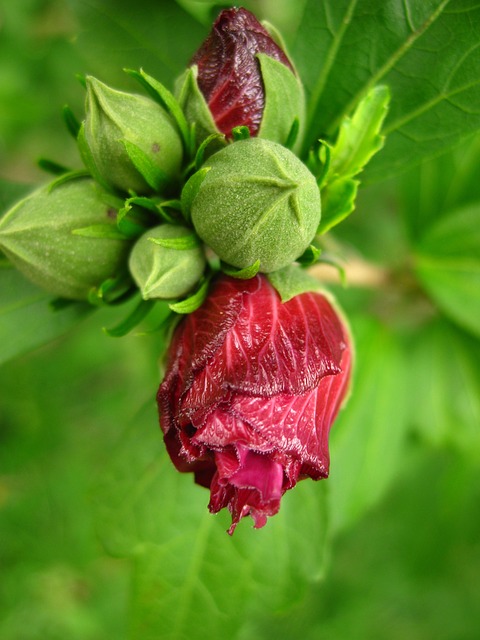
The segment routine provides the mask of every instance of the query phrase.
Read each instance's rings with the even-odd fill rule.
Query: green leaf
[[[168,86],[173,86],[173,81],[185,68],[195,49],[205,37],[207,31],[197,21],[175,2],[152,3],[148,0],[139,0],[133,3],[129,0],[72,0],[71,5],[79,21],[80,29],[75,48],[85,57],[86,66],[84,70],[86,74],[107,78],[110,83],[121,88],[127,84],[123,68],[147,68],[152,75],[160,78]]]
[[[48,173],[55,175],[62,175],[71,172],[68,168],[54,161],[42,157],[37,160],[37,164],[39,168]]]
[[[309,108],[308,112],[305,150],[317,139],[327,134],[332,136],[345,115],[350,113],[373,86],[380,83],[390,86],[392,103],[384,130],[387,140],[384,150],[370,164],[364,175],[367,180],[380,179],[445,150],[480,128],[480,121],[480,5],[470,0],[431,0],[427,2],[411,0],[339,0],[333,3],[307,0],[292,52],[301,76],[306,86]]]
[[[462,327],[480,337],[480,202],[453,212],[442,218],[427,231],[417,246],[415,260],[415,270],[423,285],[433,299],[446,315]]]
[[[232,128],[232,137],[234,141],[238,141],[243,140],[250,138],[250,131],[248,127],[246,126],[237,126]]]
[[[357,180],[348,177],[335,180],[322,189],[321,193],[322,211],[320,223],[317,233],[321,234],[325,233],[341,222],[354,211],[358,188],[361,183]]]
[[[315,245],[311,244],[300,257],[295,261],[302,265],[301,266],[305,268],[313,265],[319,260],[322,250]]]
[[[167,238],[153,237],[149,238],[149,241],[159,245],[166,248],[180,250],[189,250],[194,249],[200,246],[201,242],[196,234],[192,232],[190,235],[185,235],[174,238]]]
[[[114,327],[109,329],[104,327],[104,332],[111,337],[122,337],[126,335],[140,323],[150,312],[153,308],[155,304],[155,300],[141,300],[124,320]]]
[[[183,188],[181,195],[182,211],[185,218],[188,223],[191,219],[191,208],[200,186],[211,167],[204,167],[192,175],[190,179],[186,183]]]
[[[187,314],[191,313],[201,306],[206,298],[210,281],[210,278],[206,278],[202,283],[195,293],[183,300],[169,304],[169,308],[176,313],[181,314]]]
[[[160,191],[167,180],[167,176],[165,172],[157,166],[142,149],[133,143],[125,139],[121,140],[130,159],[136,168],[146,181],[150,187],[157,191]]]
[[[235,278],[242,279],[249,279],[254,277],[258,272],[261,264],[260,260],[256,260],[253,264],[247,267],[241,269],[237,269],[223,262],[221,266],[223,272],[228,275]]]
[[[361,172],[370,160],[384,145],[385,137],[380,132],[387,112],[390,99],[390,93],[388,87],[380,85],[372,88],[365,97],[361,100],[351,118],[347,116],[341,122],[338,137],[331,151],[329,171],[327,178],[327,184],[330,177],[351,178]]]
[[[286,302],[297,295],[307,292],[318,291],[322,289],[320,282],[309,274],[303,269],[296,265],[290,265],[282,269],[269,273],[267,276],[270,282],[280,295],[282,302]]]
[[[452,445],[461,451],[463,455],[472,456],[478,461],[480,456],[480,343],[442,319],[429,324],[415,335],[414,342],[410,350],[412,370],[416,373],[411,379],[412,407],[412,423],[421,435],[428,443],[438,447]]]
[[[78,235],[83,237],[106,238],[120,240],[127,240],[128,238],[125,234],[121,232],[119,228],[115,225],[108,223],[103,224],[99,223],[91,226],[76,229],[71,233],[74,235]]]
[[[65,105],[62,110],[62,114],[66,125],[68,130],[75,139],[77,139],[80,130],[81,124],[76,117],[71,108],[67,105]]]
[[[61,309],[53,310],[51,306],[52,296],[44,292],[29,282],[16,270],[12,268],[1,268],[0,273],[0,364],[49,342],[62,335],[88,315],[92,308],[82,303],[73,303]]]
[[[332,428],[330,439],[331,462],[329,484],[330,502],[334,531],[340,530],[349,526],[381,499],[397,474],[401,472],[410,407],[407,392],[407,371],[402,350],[397,338],[383,325],[366,317],[359,316],[350,318],[357,351],[355,356],[352,395]]]
[[[178,474],[166,453],[158,426],[158,418],[153,400],[123,436],[116,450],[109,455],[108,463],[94,491],[93,496],[98,532],[110,554],[134,557],[135,569],[132,587],[133,595],[131,637],[144,640],[162,638],[234,638],[247,632],[251,617],[266,610],[275,615],[284,614],[305,597],[308,588],[323,577],[328,540],[328,523],[326,509],[326,482],[303,481],[283,497],[280,512],[270,519],[264,529],[254,530],[248,521],[242,521],[231,538],[226,533],[231,518],[226,511],[214,516],[207,511],[209,495],[207,490],[194,484],[191,474]]]

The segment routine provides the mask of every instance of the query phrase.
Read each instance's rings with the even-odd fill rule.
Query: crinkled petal
[[[253,15],[243,8],[233,8],[222,12],[213,26],[211,33],[192,59],[191,64],[198,64],[198,84],[207,102],[218,129],[226,135],[231,137],[231,129],[236,126],[248,126],[252,135],[256,135],[260,127],[265,101],[263,82],[256,54],[262,52],[292,68],[289,61],[284,53]]]
[[[256,529],[266,525],[267,517],[275,514],[279,510],[284,478],[283,467],[268,456],[254,452],[244,447],[238,447],[233,455],[232,448],[215,454],[215,460],[217,467],[217,472],[212,480],[209,510],[217,513],[221,508],[228,507],[232,514],[232,524],[229,530],[231,535],[242,517],[249,515],[253,517]]]

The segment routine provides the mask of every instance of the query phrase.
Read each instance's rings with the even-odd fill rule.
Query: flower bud
[[[129,261],[130,272],[141,291],[143,299],[157,298],[170,299],[181,297],[187,294],[202,276],[206,263],[205,257],[199,241],[189,228],[168,224],[163,224],[147,231],[140,238],[134,246]]]
[[[85,158],[88,169],[93,161],[92,175],[97,174],[105,184],[125,192],[131,190],[137,193],[147,193],[153,191],[162,191],[179,174],[182,157],[182,142],[171,118],[161,106],[151,99],[143,96],[114,90],[90,75],[87,79],[86,116],[84,127],[84,135],[90,158]]]
[[[215,513],[225,507],[232,513],[231,534],[241,518],[251,514],[257,528],[265,525],[267,518],[278,512],[282,495],[301,479],[309,477],[315,480],[327,477],[329,472],[328,438],[330,429],[347,395],[351,369],[352,349],[348,329],[330,300],[322,293],[306,291],[284,302],[265,276],[258,275],[247,281],[222,276],[217,279],[203,305],[180,322],[176,328],[169,348],[166,374],[157,396],[161,426],[169,455],[179,472],[193,472],[196,483],[210,489],[210,511]]]
[[[43,187],[19,202],[0,219],[0,247],[15,267],[33,282],[52,294],[70,299],[86,300],[91,289],[98,286],[105,280],[125,273],[130,243],[119,236],[116,226],[117,209],[123,207],[123,202],[103,190],[92,179],[82,178],[55,185]],[[89,229],[102,229],[101,235],[89,233]]]
[[[260,259],[260,272],[274,271],[288,265],[302,254],[312,241],[320,222],[320,198],[318,186],[314,177],[305,166],[292,152],[278,144],[256,138],[250,138],[229,145],[209,158],[207,164],[208,170],[202,182],[192,190],[190,186],[195,183],[198,174],[194,174],[184,189],[182,196],[184,208],[190,208],[191,219],[199,237],[225,262],[241,269],[250,266]]]
[[[179,100],[189,120],[196,123],[199,140],[211,133],[220,132],[231,138],[233,127],[248,126],[251,136],[259,136],[285,144],[296,119],[302,124],[304,112],[304,99],[303,88],[287,56],[253,14],[242,8],[233,8],[222,11],[213,25],[211,33],[191,60],[191,67],[179,81]]]

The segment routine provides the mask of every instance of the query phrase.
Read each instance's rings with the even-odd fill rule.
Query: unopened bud
[[[86,300],[92,287],[98,287],[105,279],[117,277],[126,271],[130,242],[122,239],[116,227],[116,215],[123,202],[100,188],[92,179],[83,178],[69,181],[57,186],[43,187],[19,202],[0,219],[0,247],[15,267],[33,282],[52,294],[70,299]],[[92,233],[87,230],[98,230]]]

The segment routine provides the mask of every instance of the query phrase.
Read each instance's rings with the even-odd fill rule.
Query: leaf
[[[318,138],[333,134],[344,116],[350,113],[370,88],[379,83],[389,86],[392,94],[391,108],[384,129],[387,140],[384,150],[374,159],[365,172],[365,179],[378,180],[447,149],[478,129],[480,124],[480,5],[469,0],[339,0],[335,3],[307,0],[292,52],[307,90],[309,106],[307,121],[305,150]]]
[[[427,231],[417,246],[415,260],[415,270],[424,287],[443,312],[460,326],[480,337],[480,202],[450,213],[442,218]]]
[[[304,481],[283,497],[280,511],[262,530],[255,530],[245,521],[239,525],[233,537],[226,535],[230,517],[226,512],[213,516],[207,510],[209,491],[194,484],[192,476],[175,471],[165,451],[155,409],[152,389],[152,403],[136,419],[130,430],[123,435],[116,451],[109,453],[107,465],[93,492],[98,533],[111,554],[134,557],[135,567],[132,589],[133,595],[131,638],[153,639],[168,638],[235,638],[258,612],[278,613],[287,611],[304,598],[309,586],[323,576],[328,534],[325,483]]]
[[[29,282],[16,270],[12,268],[0,268],[0,364],[49,342],[65,333],[82,319],[87,316],[91,309],[88,305],[81,303],[74,303],[56,311],[51,308],[52,295],[46,293]]]
[[[146,181],[150,187],[159,192],[168,179],[167,174],[151,160],[149,156],[139,147],[133,143],[125,139],[119,140],[124,146],[127,153],[134,166]]]
[[[350,526],[377,502],[381,499],[397,474],[401,472],[410,407],[407,392],[407,372],[401,347],[396,338],[386,327],[367,317],[358,316],[350,318],[357,348],[351,397],[332,428],[330,439],[331,467],[329,481],[330,504],[333,530],[338,531]]]
[[[106,238],[118,240],[125,240],[130,239],[125,235],[124,235],[116,225],[109,223],[98,223],[100,224],[91,225],[87,227],[79,228],[72,231],[72,234],[84,237],[101,238]]]
[[[410,352],[415,376],[412,380],[411,392],[414,399],[412,403],[412,422],[416,429],[427,442],[438,447],[452,445],[465,455],[480,459],[480,343],[442,319],[429,324],[416,335]]]
[[[210,277],[205,279],[196,291],[191,295],[183,300],[169,304],[169,308],[176,313],[181,314],[187,314],[191,313],[201,306],[206,298],[210,281]]]
[[[365,97],[361,100],[351,118],[347,116],[341,122],[338,137],[331,151],[329,177],[352,177],[360,173],[370,160],[384,145],[385,137],[380,132],[388,109],[390,94],[388,87],[380,85],[372,88]]]
[[[193,231],[192,234],[169,238],[152,237],[148,239],[155,244],[159,245],[165,248],[180,250],[189,250],[198,248],[201,244],[200,240],[196,234]]]
[[[322,209],[321,218],[317,233],[321,234],[325,233],[338,224],[351,214],[354,210],[357,193],[360,181],[347,177],[335,180],[322,189],[321,195]]]
[[[149,313],[153,308],[156,300],[140,300],[140,301],[129,314],[126,318],[114,327],[109,329],[104,327],[104,332],[111,337],[122,337],[126,335],[138,325]]]
[[[152,75],[159,78],[168,86],[173,86],[174,79],[183,71],[194,52],[206,35],[206,30],[189,14],[175,2],[152,3],[148,0],[139,0],[133,3],[128,0],[70,0],[81,28],[75,45],[86,61],[85,73],[104,78],[111,84],[123,87],[127,83],[123,68],[144,68]]]
[[[239,269],[225,263],[222,263],[221,267],[223,272],[228,275],[235,278],[242,279],[249,279],[254,277],[258,272],[261,264],[259,259],[252,264],[246,267]]]

